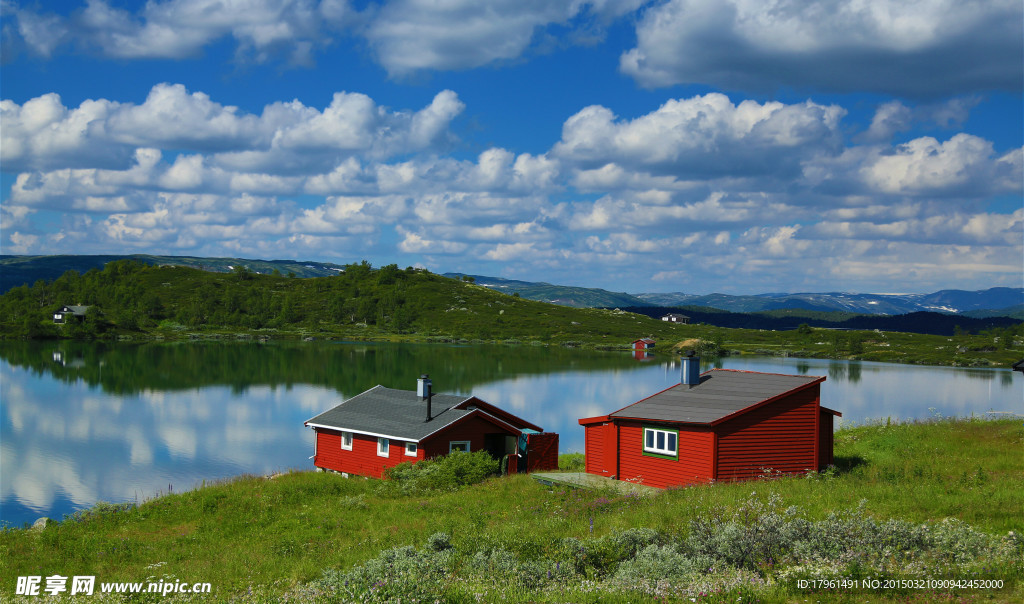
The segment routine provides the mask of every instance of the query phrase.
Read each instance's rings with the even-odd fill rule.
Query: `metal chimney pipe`
[[[421,398],[426,400],[426,421],[428,422],[432,420],[432,412],[431,408],[432,398],[432,383],[427,374],[423,374],[417,381],[417,393]]]
[[[682,359],[681,384],[691,388],[700,384],[700,361],[699,357],[695,356],[695,351],[691,350]]]

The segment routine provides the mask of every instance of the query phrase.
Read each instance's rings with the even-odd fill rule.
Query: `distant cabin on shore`
[[[65,324],[70,320],[74,319],[75,320],[84,321],[88,310],[91,306],[73,305],[65,305],[53,314],[53,323],[58,324]]]

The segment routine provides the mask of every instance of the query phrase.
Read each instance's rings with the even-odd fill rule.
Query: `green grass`
[[[939,527],[943,518],[957,519],[986,534],[997,536],[1024,532],[1024,427],[1019,420],[959,420],[859,426],[836,432],[836,469],[820,474],[673,489],[645,500],[608,493],[545,488],[526,476],[496,478],[454,491],[424,491],[409,495],[375,480],[345,479],[330,473],[294,472],[273,478],[245,477],[151,500],[133,509],[118,511],[116,506],[103,506],[39,531],[9,528],[0,532],[0,592],[11,596],[17,576],[95,575],[98,581],[136,581],[161,573],[186,581],[211,581],[219,598],[255,593],[272,599],[313,586],[325,570],[346,572],[372,562],[380,553],[399,546],[424,547],[432,534],[446,533],[464,566],[475,556],[502,549],[521,561],[553,560],[564,554],[564,538],[578,539],[594,552],[619,532],[644,526],[669,539],[685,540],[695,519],[729,515],[754,501],[765,502],[776,496],[780,507],[797,506],[808,521],[822,521],[834,513],[852,511],[863,499],[864,513],[873,518]],[[548,589],[480,584],[478,580],[449,593],[489,593],[488,601],[593,601],[585,585]],[[996,561],[984,569],[973,563],[954,569],[1008,582],[1000,591],[952,593],[957,597],[995,597],[996,601],[1019,601],[1024,594],[1024,566],[1017,562]],[[801,600],[791,584],[760,585],[752,594],[763,601]],[[658,595],[602,593],[601,601],[655,601]],[[580,469],[579,454],[560,457],[565,470]],[[761,578],[774,576],[777,570],[757,569],[741,571]],[[745,593],[734,585],[727,590],[732,602]],[[911,591],[900,596],[927,602]]]

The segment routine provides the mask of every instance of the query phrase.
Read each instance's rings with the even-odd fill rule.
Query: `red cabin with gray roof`
[[[413,462],[458,451],[486,451],[499,460],[512,454],[508,467],[512,473],[521,467],[527,471],[557,469],[558,436],[476,397],[432,393],[430,379],[425,375],[418,380],[417,391],[397,390],[378,385],[306,421],[315,433],[313,463],[318,468],[359,476],[382,477],[385,469],[406,462]]]
[[[821,470],[832,464],[833,417],[842,414],[820,405],[820,385],[826,377],[787,375],[723,369],[714,369],[699,375],[699,358],[683,358],[683,379],[681,383],[605,416],[580,419],[579,423],[585,427],[585,472],[662,488],[689,484],[750,479],[770,473],[795,474]]]

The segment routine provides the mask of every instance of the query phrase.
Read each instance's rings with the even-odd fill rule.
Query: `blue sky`
[[[1024,9],[1019,1],[903,0],[443,0],[192,0],[27,2],[0,0],[3,63],[0,69],[0,248],[4,254],[139,253],[383,263],[634,292],[741,293],[816,291],[909,292],[1024,285],[1024,100]]]

